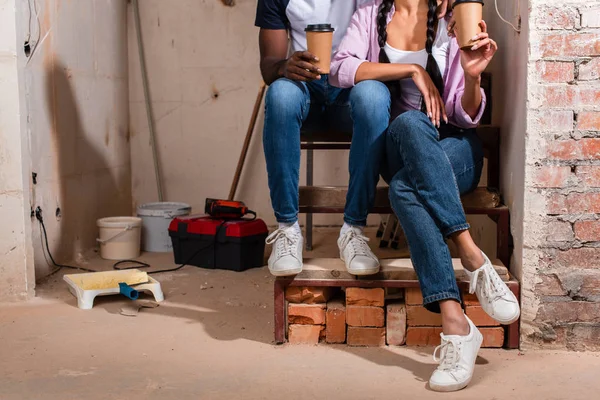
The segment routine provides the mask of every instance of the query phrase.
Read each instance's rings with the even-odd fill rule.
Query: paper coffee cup
[[[465,50],[470,48],[478,42],[478,40],[474,41],[472,39],[473,37],[482,32],[479,24],[483,18],[483,0],[455,0],[453,4],[453,16],[456,22],[456,35],[460,48]]]
[[[313,63],[319,68],[323,74],[328,74],[330,71],[333,35],[334,29],[330,24],[317,24],[313,25],[309,25],[305,28],[307,43],[307,51],[318,57],[319,61]]]

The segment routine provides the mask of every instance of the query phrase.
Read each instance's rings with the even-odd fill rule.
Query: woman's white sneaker
[[[338,245],[340,253],[340,257],[345,263],[346,268],[349,273],[355,275],[371,275],[379,272],[380,266],[379,260],[371,250],[368,244],[369,239],[365,236],[360,228],[354,227],[350,227],[338,240]]]
[[[303,263],[302,259],[303,241],[302,233],[296,226],[283,227],[278,229],[269,235],[266,240],[266,244],[273,244],[272,252],[268,260],[268,268],[272,275],[277,276],[289,276],[298,274],[302,271]]]
[[[434,360],[440,364],[432,375],[429,381],[430,388],[435,391],[442,392],[447,392],[460,390],[467,386],[471,381],[478,352],[483,340],[482,335],[470,319],[466,317],[471,331],[466,336],[448,335],[441,334],[441,345],[437,347],[434,352]]]
[[[470,294],[475,293],[484,311],[491,317],[502,324],[508,325],[518,320],[520,313],[519,305],[516,297],[498,275],[488,257],[482,253],[485,261],[482,267],[472,272],[465,270],[470,280]]]

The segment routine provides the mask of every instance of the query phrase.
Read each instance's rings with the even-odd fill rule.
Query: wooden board
[[[347,187],[327,186],[302,186],[299,191],[299,203],[300,207],[304,207],[309,206],[319,208],[339,209],[343,212],[346,200],[347,191]],[[465,208],[491,209],[496,208],[501,205],[501,195],[496,191],[481,187],[462,197],[461,200]],[[388,187],[378,187],[377,189],[374,207],[379,208],[389,207]]]
[[[305,259],[302,273],[293,278],[296,282],[304,280],[366,280],[372,281],[383,280],[418,280],[410,259],[390,259],[380,260],[381,264],[381,268],[380,273],[366,277],[357,277],[348,273],[342,260],[338,258],[316,258],[312,259]],[[508,270],[500,260],[493,260],[492,263],[503,281],[508,281],[510,277]],[[453,259],[453,265],[456,277],[458,281],[468,281],[466,275],[459,259]]]

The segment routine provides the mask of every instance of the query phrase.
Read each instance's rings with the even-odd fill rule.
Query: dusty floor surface
[[[0,400],[75,399],[304,399],[491,399],[597,399],[600,388],[600,357],[595,354],[486,350],[481,352],[472,384],[464,391],[451,394],[439,394],[427,390],[426,382],[435,365],[429,348],[378,348],[362,349],[343,346],[277,346],[273,344],[272,279],[265,268],[241,273],[210,271],[188,267],[177,272],[155,276],[162,282],[167,300],[159,308],[142,310],[136,318],[119,315],[119,309],[127,302],[116,296],[100,299],[90,311],[77,310],[75,299],[68,292],[59,273],[37,287],[37,298],[25,304],[0,306]],[[171,267],[169,255],[156,255],[144,258],[158,268]],[[318,255],[329,255],[334,246],[319,246]],[[94,261],[88,267],[108,268],[108,262]]]

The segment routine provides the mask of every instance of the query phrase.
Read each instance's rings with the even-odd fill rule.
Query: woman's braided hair
[[[436,35],[437,17],[436,18],[437,4],[437,0],[428,0],[428,7],[429,7],[427,20],[426,49],[428,55],[426,67],[426,71],[429,75],[440,94],[443,98],[444,86],[443,79],[437,63],[433,57],[432,50]],[[377,19],[377,24],[378,40],[379,46],[383,49],[387,40],[387,17],[391,10],[395,0],[383,0],[379,8]],[[389,62],[384,51],[380,51],[380,62]],[[425,106],[423,101],[423,110]]]

